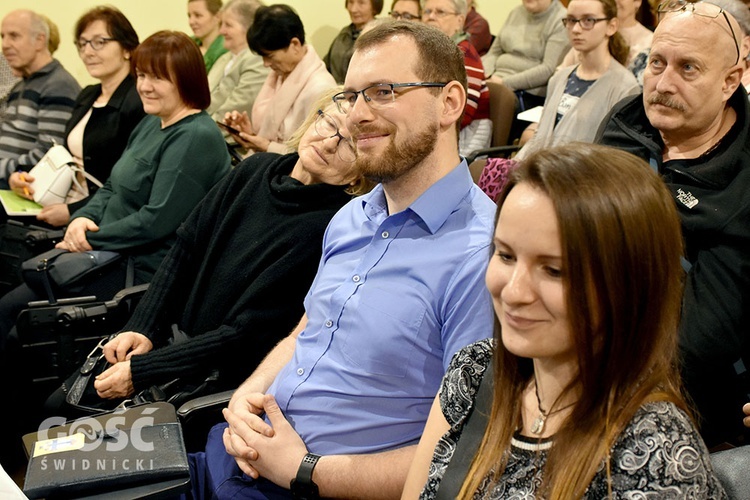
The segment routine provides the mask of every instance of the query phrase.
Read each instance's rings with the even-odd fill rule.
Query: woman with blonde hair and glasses
[[[465,347],[453,358],[436,398],[407,480],[403,498],[469,498],[663,498],[726,499],[680,391],[677,363],[677,334],[682,292],[682,240],[680,222],[671,195],[659,176],[643,161],[626,152],[595,145],[579,143],[539,151],[522,162],[499,197],[496,227],[486,280],[496,312],[495,337]]]

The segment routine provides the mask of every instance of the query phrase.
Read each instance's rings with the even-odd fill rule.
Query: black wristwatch
[[[313,482],[312,478],[313,470],[321,456],[315,454],[307,453],[304,457],[300,465],[296,477],[290,482],[290,488],[293,498],[301,500],[315,500],[319,499],[319,493],[318,486]]]

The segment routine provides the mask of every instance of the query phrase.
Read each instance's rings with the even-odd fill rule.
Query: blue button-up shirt
[[[346,205],[332,220],[325,234],[320,267],[305,302],[308,324],[297,340],[294,356],[269,389],[311,452],[322,454],[355,454],[382,451],[418,442],[433,400],[452,355],[465,345],[492,335],[493,311],[484,280],[492,232],[495,204],[474,185],[464,161],[420,196],[407,210],[389,216],[382,186]]]

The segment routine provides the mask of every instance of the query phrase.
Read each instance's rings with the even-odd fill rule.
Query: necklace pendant
[[[536,435],[540,435],[543,433],[546,421],[546,416],[540,413],[534,421],[531,428],[531,432]]]

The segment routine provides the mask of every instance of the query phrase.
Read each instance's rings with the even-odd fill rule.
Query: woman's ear
[[[615,18],[610,19],[608,23],[608,28],[606,33],[608,37],[612,37],[618,31],[619,27],[619,19],[615,17]]]

